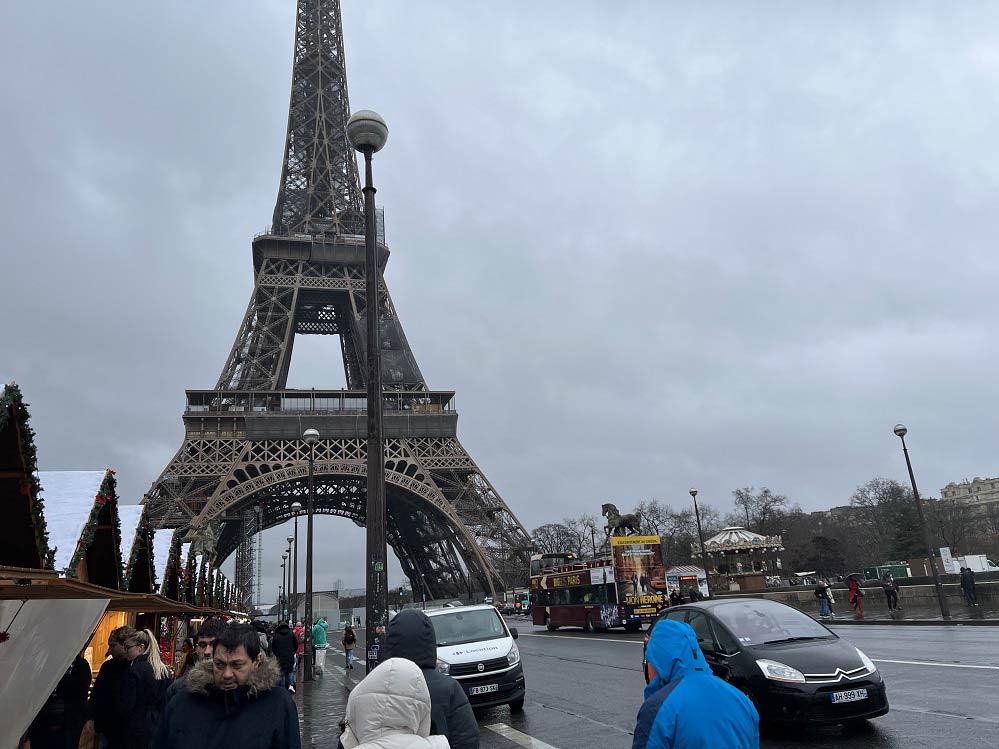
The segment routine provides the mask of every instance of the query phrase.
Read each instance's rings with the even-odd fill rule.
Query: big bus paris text
[[[533,623],[554,630],[563,626],[578,626],[590,631],[621,627],[631,631],[638,630],[643,622],[651,622],[668,603],[667,589],[659,536],[616,536],[611,538],[611,556],[585,561],[578,560],[571,554],[533,555],[531,565],[531,606]]]

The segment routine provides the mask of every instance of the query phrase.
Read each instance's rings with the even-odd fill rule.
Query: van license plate
[[[498,684],[490,684],[474,687],[470,687],[468,691],[470,696],[494,692],[498,692]]]
[[[866,699],[868,696],[868,691],[865,687],[860,689],[852,690],[841,692],[832,693],[832,702],[837,704],[858,701]]]

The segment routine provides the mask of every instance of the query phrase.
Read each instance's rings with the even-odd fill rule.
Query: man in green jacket
[[[316,622],[312,630],[315,662],[314,666],[316,675],[322,675],[324,671],[325,658],[328,645],[327,638],[328,622],[322,615]]]

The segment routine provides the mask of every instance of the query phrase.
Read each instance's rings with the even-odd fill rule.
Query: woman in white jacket
[[[380,664],[351,691],[346,708],[345,729],[339,741],[345,749],[450,749],[445,736],[430,736],[431,716],[431,701],[425,679],[419,667],[407,659],[391,658]]]

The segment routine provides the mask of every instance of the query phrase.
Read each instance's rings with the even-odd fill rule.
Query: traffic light
[[[401,586],[399,589],[399,594],[400,600],[403,596],[404,594],[404,590]]]

